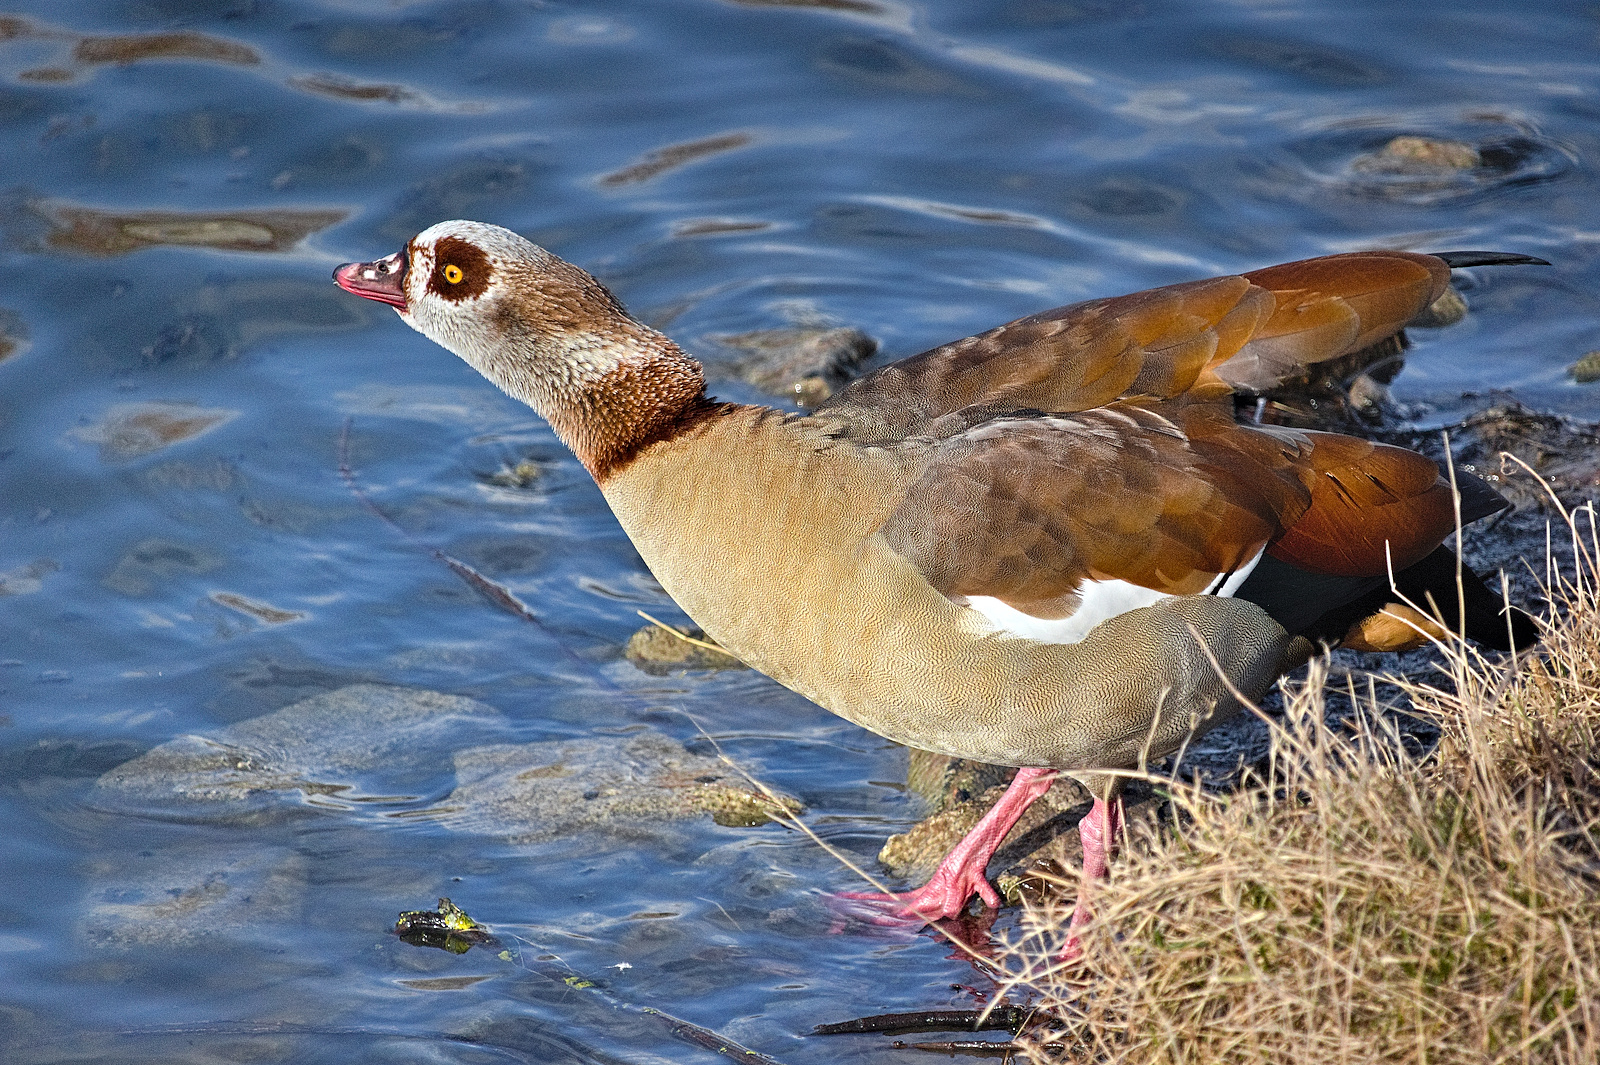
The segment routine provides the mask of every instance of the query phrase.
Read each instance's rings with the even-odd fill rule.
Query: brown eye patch
[[[454,236],[445,236],[435,244],[434,267],[428,281],[428,291],[449,300],[458,301],[478,296],[487,288],[492,274],[492,268],[486,254],[473,243]]]

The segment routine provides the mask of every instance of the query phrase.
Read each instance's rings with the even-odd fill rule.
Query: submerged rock
[[[121,255],[147,247],[165,245],[209,247],[228,251],[277,253],[292,249],[308,236],[342,221],[349,213],[343,210],[269,209],[216,213],[157,211],[120,212],[64,203],[34,205],[54,227],[46,239],[51,246],[99,256]]]
[[[188,575],[200,575],[214,571],[225,564],[224,558],[204,546],[184,544],[158,538],[151,538],[142,541],[127,550],[102,581],[103,586],[127,596],[141,597],[150,595],[165,582]]]
[[[817,406],[852,378],[860,365],[877,351],[878,341],[858,329],[800,326],[713,337],[721,345],[745,353],[731,367],[740,378],[772,394],[791,398],[803,407]]]
[[[609,737],[523,744],[499,744],[460,750],[454,755],[458,786],[433,812],[440,823],[459,831],[506,837],[517,843],[538,842],[588,831],[620,836],[654,835],[664,823],[709,815],[720,825],[751,826],[765,823],[778,813],[793,815],[802,809],[795,799],[780,796],[776,802],[746,784],[736,772],[720,760],[689,752],[669,737],[655,732],[642,732],[626,738]]]
[[[283,847],[270,847],[253,840],[221,845],[212,839],[201,847],[162,847],[96,858],[88,870],[91,889],[79,926],[79,934],[91,948],[119,950],[189,949],[210,942],[237,941],[275,923],[297,923],[303,904],[308,864],[305,856]]]
[[[42,588],[44,579],[61,568],[58,562],[50,558],[41,558],[6,572],[0,573],[0,597],[36,593]]]
[[[1469,309],[1465,297],[1454,288],[1447,288],[1443,294],[1407,324],[1407,328],[1443,328],[1457,323],[1464,319]]]
[[[247,66],[261,64],[262,58],[256,51],[239,42],[192,31],[83,37],[75,46],[72,57],[82,62],[96,64],[106,63],[124,65],[142,61],[161,59],[195,60]]]
[[[462,741],[503,720],[498,711],[475,700],[429,691],[360,683],[297,702],[275,712],[228,726],[209,736],[183,736],[163,744],[101,776],[88,799],[97,808],[169,811],[204,820],[261,819],[286,805],[310,803],[341,806],[331,798],[348,799],[403,790],[417,776],[442,772],[448,752]]]

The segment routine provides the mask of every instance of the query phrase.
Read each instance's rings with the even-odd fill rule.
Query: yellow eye
[[[462,270],[458,265],[450,264],[443,269],[443,276],[446,281],[452,285],[460,283],[463,279],[464,275]]]

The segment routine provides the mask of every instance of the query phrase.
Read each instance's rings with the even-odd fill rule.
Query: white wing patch
[[[1025,613],[996,598],[985,596],[968,596],[967,606],[987,620],[987,626],[977,626],[983,633],[1023,638],[1042,643],[1067,644],[1079,642],[1097,625],[1110,618],[1173,597],[1169,594],[1120,580],[1086,580],[1075,589],[1080,601],[1077,611],[1064,619],[1043,619]],[[1231,573],[1219,574],[1204,593],[1231,597],[1255,567],[1264,551],[1264,547],[1252,559]]]

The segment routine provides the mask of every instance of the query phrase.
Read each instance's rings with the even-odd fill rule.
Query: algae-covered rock
[[[394,932],[404,941],[412,945],[440,949],[456,954],[466,953],[473,945],[498,946],[498,940],[447,897],[440,897],[435,911],[408,911],[399,913]]]
[[[1595,350],[1587,353],[1569,367],[1569,372],[1576,383],[1585,384],[1600,381],[1600,350]]]
[[[457,787],[433,812],[439,822],[458,831],[505,837],[517,843],[544,841],[583,832],[630,836],[654,836],[663,824],[708,815],[721,825],[760,825],[779,812],[792,816],[802,808],[796,800],[782,796],[776,803],[743,781],[736,771],[718,759],[689,752],[673,739],[656,732],[641,732],[628,737],[608,737],[522,744],[498,744],[459,750],[455,756]]]
[[[240,411],[229,409],[207,409],[184,403],[146,402],[113,405],[96,424],[73,430],[71,435],[84,442],[99,444],[101,456],[106,462],[116,462],[143,456],[200,436],[232,420]]]
[[[927,879],[942,859],[1000,798],[1014,773],[1013,769],[913,750],[908,782],[912,790],[929,803],[929,815],[907,832],[890,837],[879,852],[878,858],[890,874],[919,884]],[[1007,867],[1055,855],[1064,847],[1076,847],[1076,819],[1086,812],[1091,799],[1086,790],[1071,778],[1060,777],[1045,796],[1032,805],[996,854],[995,862]]]
[[[625,649],[626,658],[644,673],[660,676],[679,670],[715,670],[748,668],[743,662],[714,644],[703,631],[695,627],[679,626],[670,631],[662,625],[652,623],[637,631],[630,637]]]

